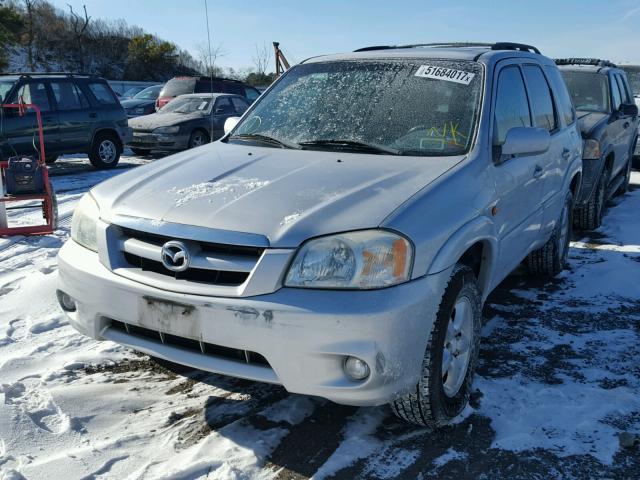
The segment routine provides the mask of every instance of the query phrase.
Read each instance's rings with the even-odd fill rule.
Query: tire
[[[149,155],[151,151],[152,150],[146,149],[136,148],[130,147],[131,151],[136,155],[142,156]]]
[[[45,156],[45,164],[48,165],[54,164],[57,160],[58,159],[58,155],[47,155],[49,156]]]
[[[191,133],[188,144],[189,149],[198,147],[210,142],[210,140],[207,133],[201,130],[196,130]]]
[[[566,264],[572,231],[573,219],[573,196],[571,192],[567,192],[563,208],[550,239],[540,248],[530,253],[527,257],[526,262],[528,270],[532,275],[550,277],[555,276],[563,270]]]
[[[119,161],[122,150],[119,142],[112,133],[99,133],[94,139],[89,156],[91,164],[97,169],[108,169],[115,168]]]
[[[624,171],[623,171],[625,176],[623,181],[614,194],[614,196],[618,196],[623,195],[628,192],[630,183],[631,172],[632,168],[632,157],[630,157],[628,161]]]
[[[607,170],[604,170],[599,178],[596,190],[590,198],[587,203],[575,209],[573,217],[574,219],[574,227],[583,230],[593,230],[597,228],[601,225],[606,199],[606,191],[608,176]]]
[[[468,403],[479,350],[480,338],[482,303],[480,291],[473,271],[467,266],[457,264],[445,289],[427,345],[422,364],[421,377],[413,392],[405,395],[391,403],[391,409],[398,417],[408,422],[433,429],[439,428],[448,424],[461,413]],[[460,341],[458,336],[449,337],[455,330],[448,327],[455,325],[456,321],[461,322],[459,332],[466,332],[466,343],[452,344]],[[466,348],[466,358],[460,358],[460,351],[452,356],[451,349],[459,347]],[[448,358],[452,361],[449,369],[443,374],[443,363]],[[454,376],[449,373],[454,366],[458,361],[459,373]]]

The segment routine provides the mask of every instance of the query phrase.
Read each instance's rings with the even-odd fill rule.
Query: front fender
[[[428,269],[428,274],[435,274],[445,270],[455,264],[471,246],[477,243],[483,244],[482,262],[478,281],[484,300],[489,292],[491,277],[497,260],[498,242],[494,224],[488,216],[482,216],[474,219],[464,225],[449,237],[437,253]]]

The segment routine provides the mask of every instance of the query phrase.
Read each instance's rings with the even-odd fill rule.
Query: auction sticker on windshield
[[[421,65],[416,72],[414,76],[426,78],[449,81],[466,85],[469,85],[475,76],[475,73],[468,72],[451,68],[447,68],[427,65]]]

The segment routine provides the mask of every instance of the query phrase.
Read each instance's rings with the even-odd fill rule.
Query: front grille
[[[232,272],[217,270],[210,270],[194,268],[190,268],[183,272],[173,272],[166,269],[162,263],[129,253],[124,252],[124,257],[127,263],[132,267],[139,268],[144,272],[152,272],[172,277],[177,280],[185,280],[198,283],[211,284],[227,286],[238,286],[245,282],[249,275],[249,272]]]
[[[124,262],[118,267],[145,276],[161,275],[169,279],[225,287],[236,287],[242,285],[248,278],[263,253],[265,249],[259,247],[241,246],[177,239],[157,234],[140,231],[127,228],[121,228],[122,233],[120,240],[122,258]],[[192,264],[188,269],[182,272],[173,272],[163,266],[161,256],[161,249],[164,244],[172,240],[181,240],[192,252]]]
[[[236,349],[199,341],[156,331],[142,327],[114,320],[111,320],[110,327],[111,328],[133,336],[143,338],[166,345],[198,353],[209,356],[227,359],[249,364],[270,366],[266,358],[258,353],[240,349]]]
[[[245,255],[249,257],[253,257],[257,260],[263,252],[265,248],[221,244],[206,242],[198,242],[202,250],[211,254],[222,254]],[[122,228],[123,235],[127,238],[134,238],[154,245],[161,246],[168,241],[177,239],[174,238],[152,233],[135,230],[127,228]]]

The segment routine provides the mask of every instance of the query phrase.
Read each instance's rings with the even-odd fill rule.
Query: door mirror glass
[[[235,117],[230,117],[226,119],[224,126],[224,133],[227,134],[232,130],[234,129],[240,119],[240,117],[233,116]]]
[[[515,127],[508,130],[505,140],[500,149],[501,157],[507,156],[530,155],[545,153],[549,148],[550,144],[550,135],[547,129],[531,127]]]
[[[624,116],[626,116],[633,117],[638,116],[638,106],[635,104],[629,103],[625,103],[620,106],[619,112]]]

